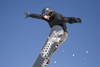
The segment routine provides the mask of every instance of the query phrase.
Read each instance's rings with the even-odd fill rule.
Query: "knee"
[[[63,36],[62,37],[59,42],[60,45],[66,40],[68,35],[67,32],[64,32]]]

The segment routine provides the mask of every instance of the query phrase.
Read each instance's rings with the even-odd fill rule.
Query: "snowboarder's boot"
[[[48,60],[45,66],[48,66],[50,64],[50,60]]]

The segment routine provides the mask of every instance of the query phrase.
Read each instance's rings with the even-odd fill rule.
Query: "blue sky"
[[[45,7],[50,7],[57,12],[67,17],[80,17],[82,20],[82,24],[77,23],[75,24],[70,24],[66,23],[66,24],[68,28],[68,37],[66,41],[62,44],[56,52],[51,58],[50,61],[50,65],[47,67],[62,67],[60,66],[67,67],[100,67],[100,25],[100,1],[98,0],[0,0],[0,67],[32,67],[32,66],[40,52],[45,42],[50,31],[50,28],[47,22],[46,21],[32,18],[29,18],[25,19],[25,15],[24,13],[25,11],[29,11],[31,13],[41,14],[42,9]]]

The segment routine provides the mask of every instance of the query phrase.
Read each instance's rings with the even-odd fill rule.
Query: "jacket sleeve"
[[[43,16],[39,14],[30,14],[29,17],[40,19],[43,19],[44,20]]]
[[[68,17],[62,16],[63,21],[67,23],[73,24],[74,23],[78,23],[75,19],[77,18],[73,17]]]

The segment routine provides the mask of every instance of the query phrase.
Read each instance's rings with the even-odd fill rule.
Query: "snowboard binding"
[[[48,66],[50,63],[50,59],[49,59],[46,64],[45,66]],[[57,46],[56,44],[55,49],[58,49],[59,45],[59,43],[57,43]]]
[[[45,66],[48,66],[50,64],[50,60],[48,60]]]
[[[56,50],[59,46],[59,43],[58,42],[55,48]]]

